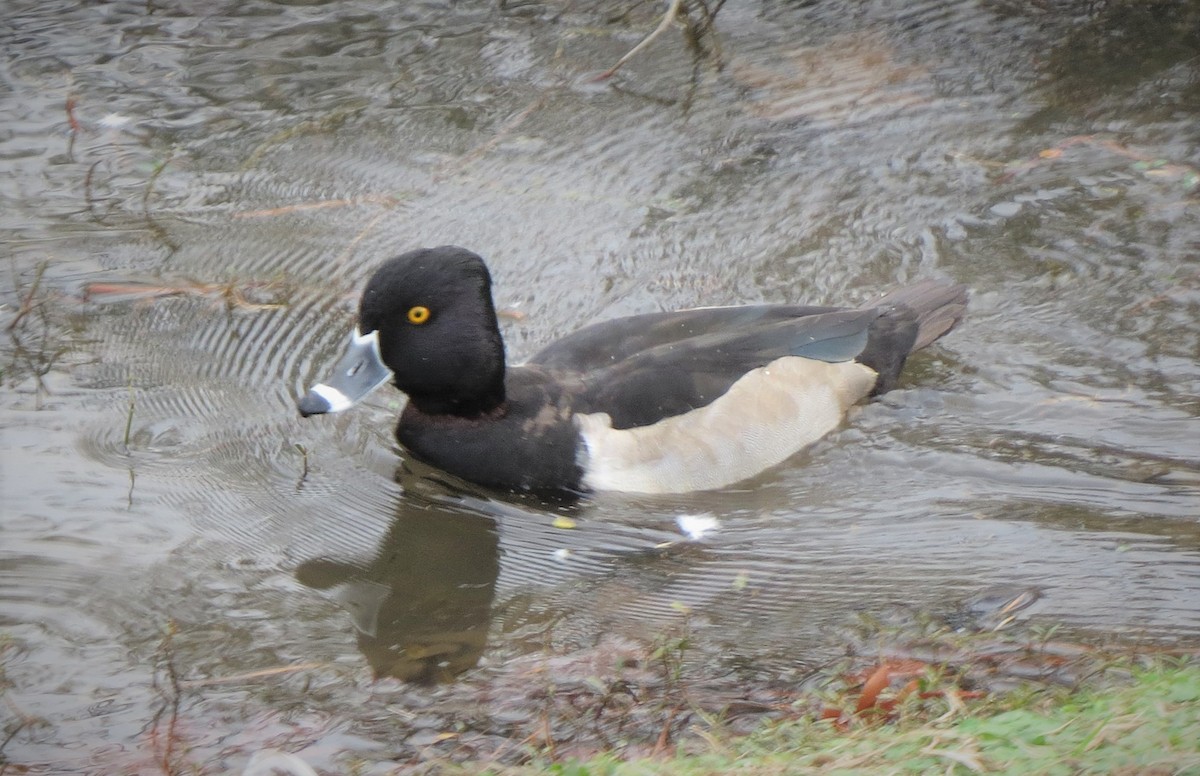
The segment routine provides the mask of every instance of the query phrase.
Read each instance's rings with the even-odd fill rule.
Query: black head
[[[382,361],[394,372],[394,384],[409,396],[411,402],[424,413],[472,416],[493,410],[504,401],[504,351],[492,300],[490,275],[481,257],[455,245],[410,251],[386,262],[375,272],[364,290],[359,310],[359,330],[364,334],[377,330]]]

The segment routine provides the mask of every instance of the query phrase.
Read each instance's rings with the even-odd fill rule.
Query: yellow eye
[[[407,318],[410,323],[419,325],[425,323],[429,320],[431,313],[428,307],[418,305],[413,307],[408,311]]]

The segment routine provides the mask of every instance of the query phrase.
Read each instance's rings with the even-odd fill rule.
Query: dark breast
[[[583,475],[576,460],[580,439],[572,418],[579,386],[554,380],[549,372],[536,367],[517,367],[509,370],[506,380],[506,403],[494,412],[475,418],[424,414],[409,403],[402,414],[396,432],[399,443],[417,459],[461,478],[487,487],[545,493],[579,492]]]

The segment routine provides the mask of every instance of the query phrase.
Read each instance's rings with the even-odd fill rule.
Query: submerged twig
[[[26,728],[37,726],[49,726],[49,722],[45,718],[29,714],[19,707],[9,694],[3,692],[0,686],[0,695],[12,716],[16,718],[17,723],[13,725],[6,736],[0,742],[0,775],[4,772],[7,761],[2,752],[12,740]],[[7,652],[7,647],[0,652]]]
[[[673,0],[657,28],[648,35],[632,49],[623,56],[610,68],[593,79],[595,81],[601,81],[606,80],[616,73],[622,66],[646,48],[674,22],[678,16],[684,0]]]
[[[102,216],[96,212],[93,194],[93,182],[95,171],[101,162],[97,160],[90,165],[85,175],[83,184],[85,203],[91,216],[99,223],[102,223]]]
[[[349,259],[357,245],[371,233],[379,222],[390,212],[390,208],[385,208],[374,215],[367,223],[350,241],[347,245],[335,259],[334,264],[340,267]]]
[[[240,169],[245,170],[252,169],[258,162],[272,147],[285,141],[304,134],[331,131],[339,126],[351,116],[362,111],[362,106],[349,106],[332,112],[324,116],[315,119],[303,121],[298,124],[286,128],[269,137],[257,146],[242,164]]]
[[[302,454],[302,470],[301,475],[297,483],[297,490],[301,487],[307,479],[309,472],[308,451],[306,447],[299,443],[295,443],[296,450]]]
[[[1056,144],[1040,151],[1035,157],[1015,163],[1001,164],[1001,168],[1007,170],[997,179],[1001,182],[1006,182],[1044,163],[1062,158],[1066,150],[1074,146],[1087,146],[1103,150],[1133,161],[1134,169],[1151,178],[1169,178],[1182,179],[1186,189],[1191,190],[1200,186],[1200,168],[1181,162],[1172,162],[1121,143],[1114,139],[1096,134],[1070,136]]]
[[[175,623],[171,620],[159,649],[159,662],[165,669],[170,686],[165,692],[159,685],[158,671],[154,676],[153,687],[164,696],[164,703],[155,714],[151,728],[151,737],[157,751],[159,736],[159,725],[164,715],[169,714],[166,733],[166,740],[159,758],[159,764],[165,774],[172,774],[176,772],[173,765],[174,749],[181,697],[181,685],[175,665],[172,644],[173,637],[176,631]]]
[[[723,56],[719,38],[712,32],[716,17],[725,3],[725,0],[718,0],[712,9],[702,0],[696,3],[703,17],[699,23],[692,23],[691,16],[687,17],[688,22],[686,30],[689,45],[698,53],[714,57],[716,61],[716,66],[718,70],[723,68]],[[712,52],[706,52],[703,47],[702,41],[706,35],[711,39]]]
[[[65,109],[69,125],[72,133],[79,133],[82,129],[80,123],[75,115],[76,99],[75,95],[72,94],[67,96],[65,103]]]
[[[513,117],[500,126],[495,135],[472,149],[460,157],[451,165],[434,175],[434,182],[439,181],[462,170],[472,162],[484,155],[507,137],[545,104],[551,92],[547,92],[539,95]]]
[[[31,312],[34,306],[34,297],[40,287],[43,276],[48,266],[48,261],[41,261],[35,271],[35,275],[30,288],[23,300],[14,318],[7,327],[7,331],[13,331],[25,316]]]
[[[69,128],[69,133],[67,145],[66,154],[69,160],[74,161],[74,147],[76,139],[82,130],[80,123],[75,114],[76,98],[74,94],[69,94],[66,99],[65,104],[65,110],[67,117]]]
[[[679,710],[679,706],[672,706],[662,727],[651,754],[652,758],[657,757],[666,751],[670,741],[670,731]]]
[[[136,402],[136,396],[131,379],[128,388],[129,396],[127,417],[124,432],[123,442],[126,453],[128,453],[132,427],[134,417]]]
[[[232,219],[239,219],[272,217],[284,215],[302,211],[356,206],[362,204],[381,204],[390,208],[399,204],[401,200],[393,196],[387,195],[366,195],[366,196],[302,203],[272,208],[249,211],[243,211],[232,214]]]
[[[156,165],[147,180],[144,192],[142,198],[142,208],[143,214],[148,222],[153,222],[149,212],[149,201],[158,178],[169,164],[174,160],[174,149],[161,162]]]
[[[84,285],[83,301],[123,301],[127,299],[141,299],[150,300],[167,297],[182,296],[197,296],[218,297],[228,304],[242,309],[261,310],[279,309],[286,306],[286,302],[253,302],[246,298],[244,289],[259,289],[278,290],[280,284],[266,281],[250,282],[238,287],[234,282],[224,283],[208,283],[190,282],[177,285],[159,285],[135,281],[103,282],[98,281]],[[97,297],[109,297],[104,300]]]
[[[179,683],[179,687],[188,689],[221,684],[237,683],[259,678],[272,676],[325,667],[328,663],[318,662],[309,662],[252,671],[234,675],[214,678],[184,681]]]
[[[150,214],[149,201],[158,178],[169,164],[173,161],[175,153],[173,149],[165,159],[156,165],[147,181],[142,198],[142,209],[147,228],[163,242],[173,255],[180,247],[169,235],[168,231],[158,223]]]

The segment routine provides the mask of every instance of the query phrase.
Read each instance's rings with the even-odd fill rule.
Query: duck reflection
[[[491,518],[463,510],[461,505],[437,503],[407,492],[396,504],[396,514],[373,559],[366,563],[348,563],[319,557],[305,562],[296,571],[300,583],[328,592],[350,612],[360,649],[378,677],[389,676],[405,681],[424,683],[448,682],[477,663],[485,647],[499,570],[498,528]]]

